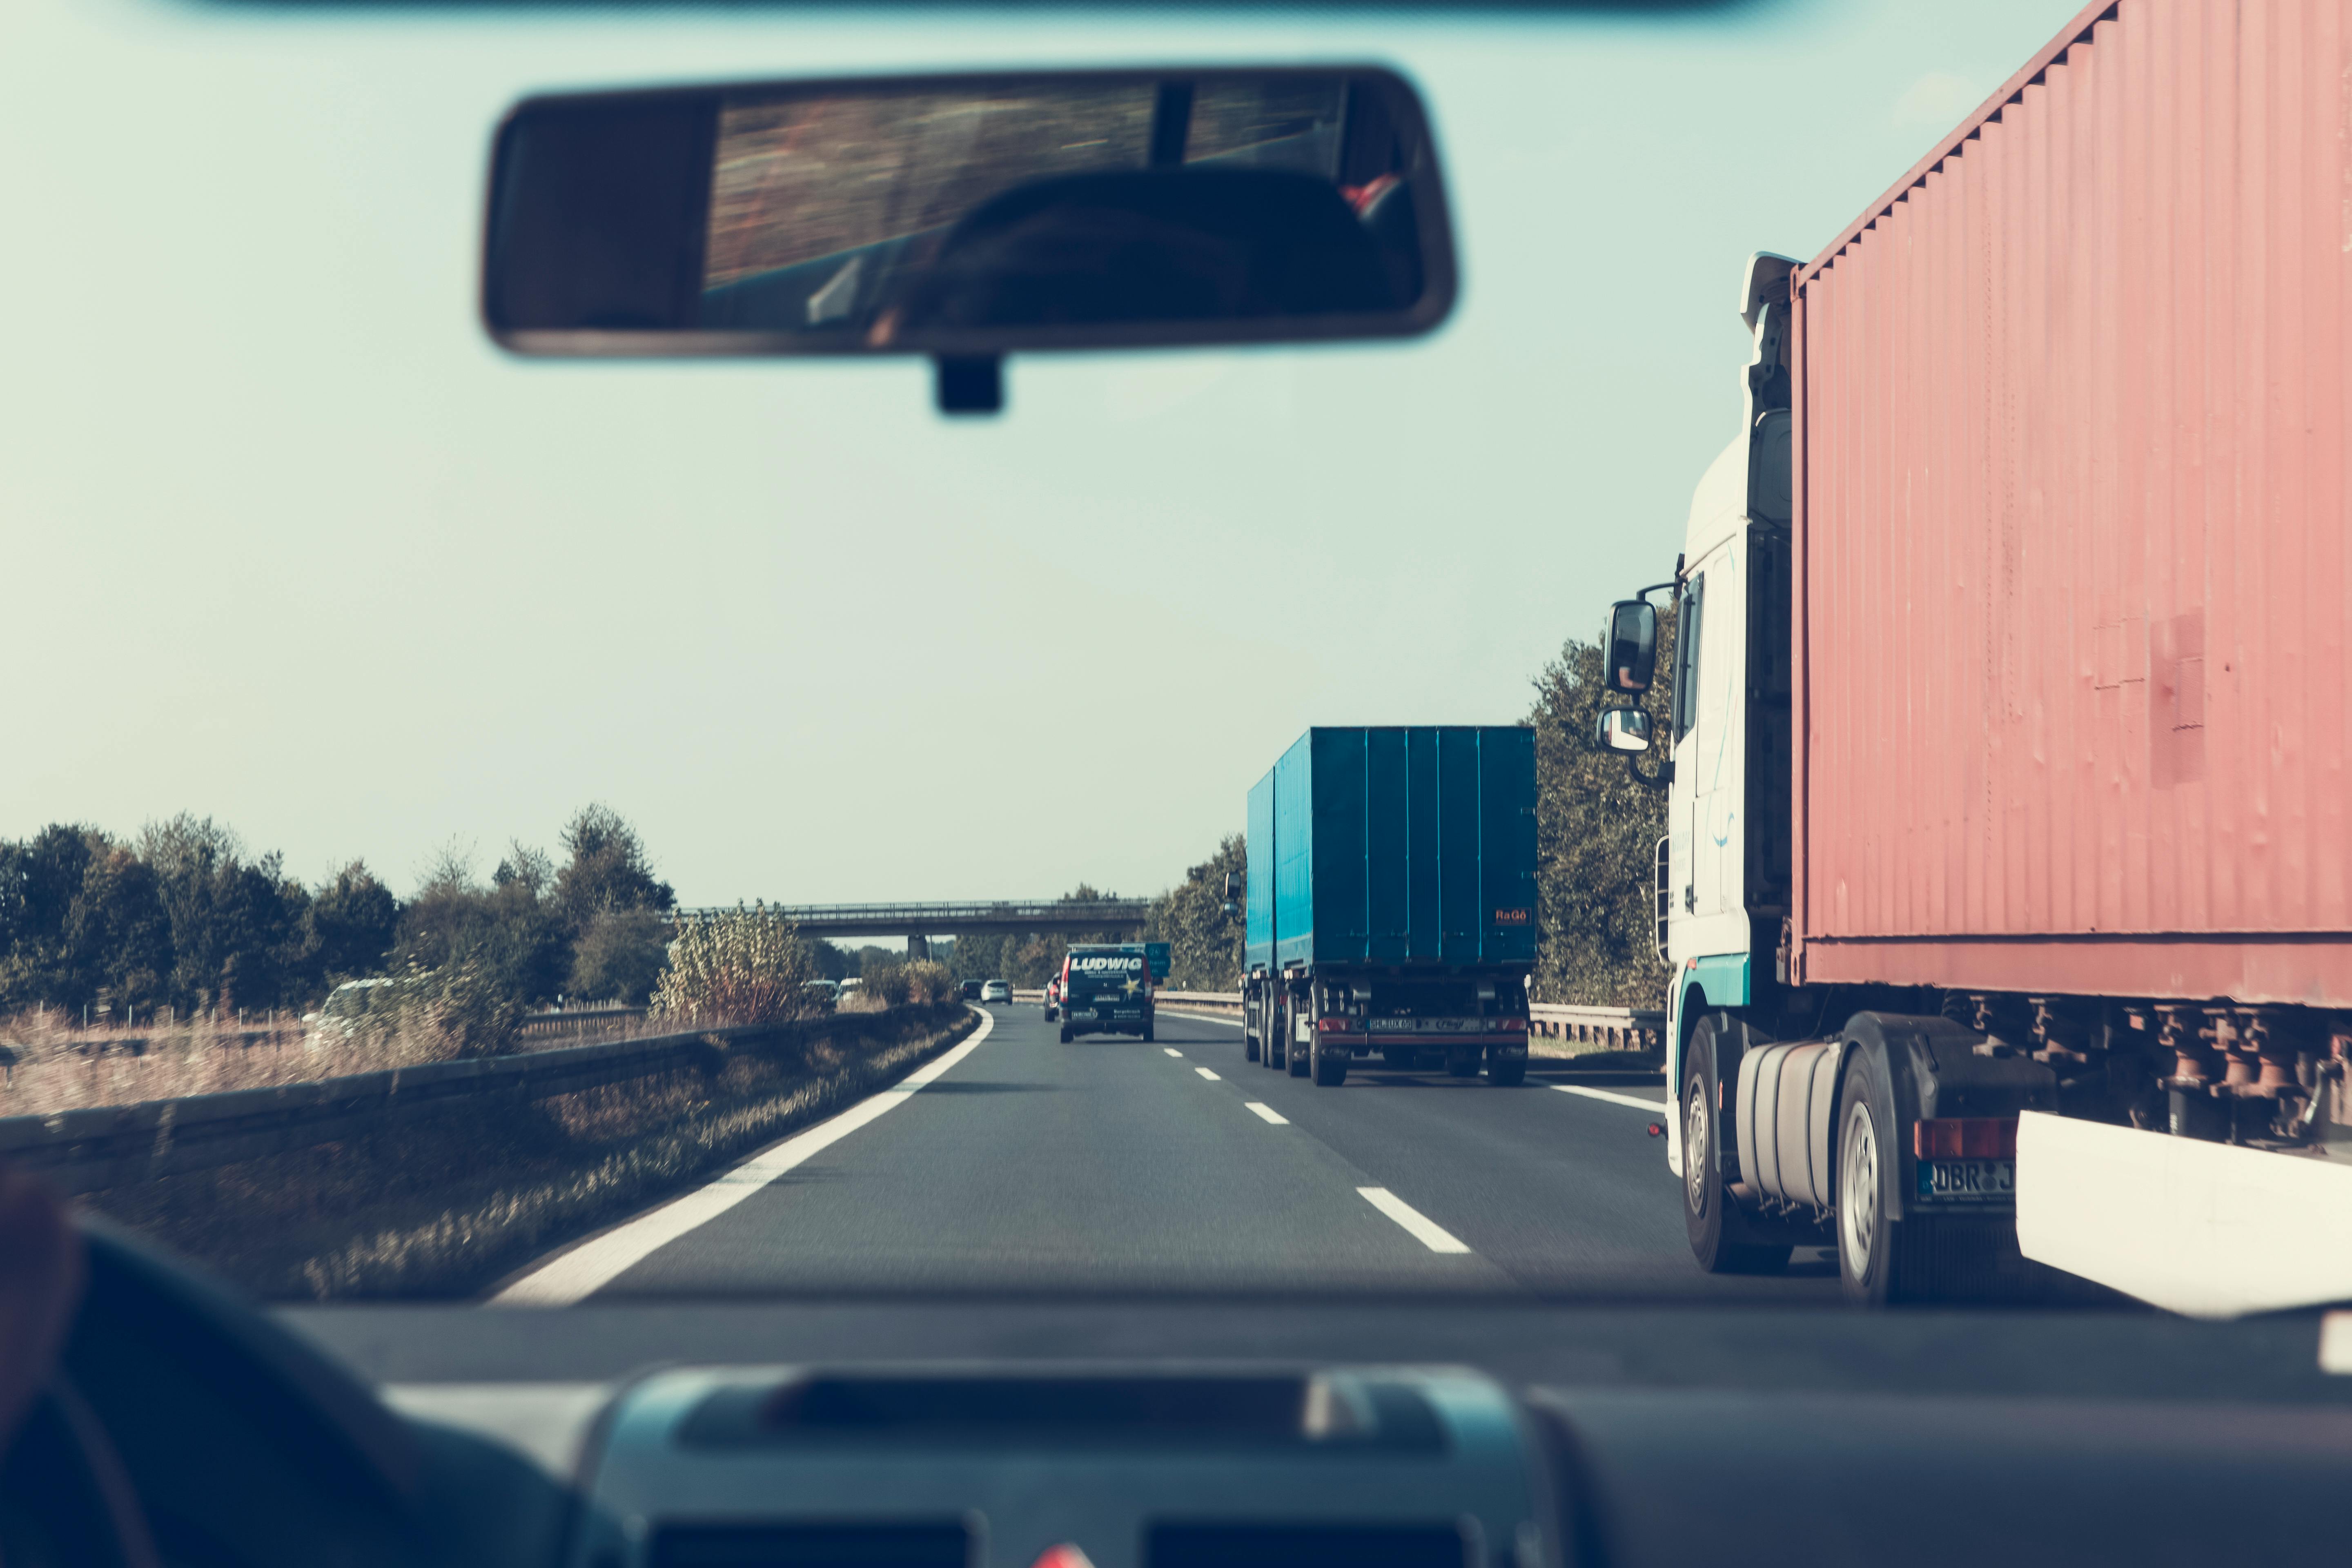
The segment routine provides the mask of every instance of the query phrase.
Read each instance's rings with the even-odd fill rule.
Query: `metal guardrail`
[[[1529,1005],[1532,1035],[1598,1044],[1609,1048],[1653,1052],[1662,1049],[1666,1015],[1661,1010],[1615,1008],[1537,1004]],[[1242,1004],[1236,993],[1204,993],[1161,990],[1155,996],[1158,1005],[1238,1016]],[[1043,991],[1015,991],[1015,1001],[1042,1001]]]
[[[1551,1037],[1595,1043],[1612,1048],[1635,1051],[1662,1051],[1666,1016],[1663,1010],[1611,1008],[1541,1004],[1529,1005],[1531,1033]]]
[[[769,910],[787,916],[810,934],[946,935],[963,930],[1004,929],[1041,931],[1087,931],[1140,926],[1150,911],[1149,900],[1106,900],[1084,901],[1041,900],[837,904],[770,905]],[[675,910],[677,918],[702,918],[734,912],[736,907],[698,907]]]
[[[588,1033],[609,1024],[644,1018],[649,1010],[645,1006],[618,1005],[553,1010],[526,1016],[517,1028],[518,1038],[537,1039]]]
[[[457,1104],[493,1102],[501,1098],[520,1103],[681,1069],[714,1070],[724,1063],[729,1048],[795,1049],[814,1037],[870,1036],[880,1024],[904,1019],[905,1011],[834,1014],[792,1024],[725,1027],[377,1071],[304,1082],[121,1105],[80,1108],[56,1113],[0,1118],[0,1161],[40,1173],[51,1184],[68,1194],[85,1193],[306,1148],[385,1130]]]

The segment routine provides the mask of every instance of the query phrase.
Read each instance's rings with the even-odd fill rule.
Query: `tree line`
[[[110,1018],[310,1007],[341,981],[468,963],[524,1005],[571,996],[644,1000],[666,957],[663,917],[676,903],[673,889],[656,877],[636,830],[611,807],[591,804],[568,821],[559,838],[563,858],[514,842],[485,881],[475,875],[470,856],[453,847],[440,854],[412,899],[401,900],[360,859],[311,887],[287,874],[279,853],[252,854],[231,827],[184,813],[123,838],[88,825],[53,824],[24,840],[0,841],[0,1010],[42,1005]]]

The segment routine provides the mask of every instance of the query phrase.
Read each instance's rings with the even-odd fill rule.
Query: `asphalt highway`
[[[1035,1005],[993,1005],[988,1036],[926,1084],[767,1179],[657,1245],[612,1252],[627,1227],[582,1244],[630,1260],[590,1292],[594,1300],[929,1293],[1475,1296],[1586,1300],[1760,1300],[1794,1307],[1834,1299],[1834,1270],[1801,1251],[1786,1278],[1714,1279],[1697,1271],[1687,1251],[1674,1179],[1646,1126],[1661,1110],[1556,1089],[1568,1075],[1541,1061],[1518,1089],[1357,1065],[1343,1087],[1327,1088],[1244,1061],[1238,1026],[1161,1012],[1153,1042],[1091,1036],[1064,1046]],[[1611,1084],[1603,1092],[1664,1107],[1662,1085]]]

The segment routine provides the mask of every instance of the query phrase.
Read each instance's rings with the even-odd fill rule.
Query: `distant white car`
[[[998,1002],[1009,1004],[1013,1000],[1012,988],[1007,981],[1000,979],[991,979],[982,985],[980,1000],[984,1003]]]

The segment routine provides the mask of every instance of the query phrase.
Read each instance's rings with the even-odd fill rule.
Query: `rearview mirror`
[[[1643,599],[1613,603],[1602,640],[1605,683],[1609,689],[1634,693],[1646,691],[1654,681],[1659,623],[1655,607]]]
[[[494,145],[482,282],[485,323],[496,342],[517,353],[562,355],[931,354],[951,404],[984,407],[1000,356],[1014,351],[1327,341],[1418,334],[1451,310],[1456,280],[1446,205],[1421,101],[1402,77],[1379,68],[1219,68],[1012,74],[752,84],[528,99],[508,114]]]
[[[1651,742],[1651,724],[1649,713],[1639,708],[1612,707],[1600,711],[1596,732],[1597,742],[1603,749],[1619,752],[1642,753],[1649,751]]]

